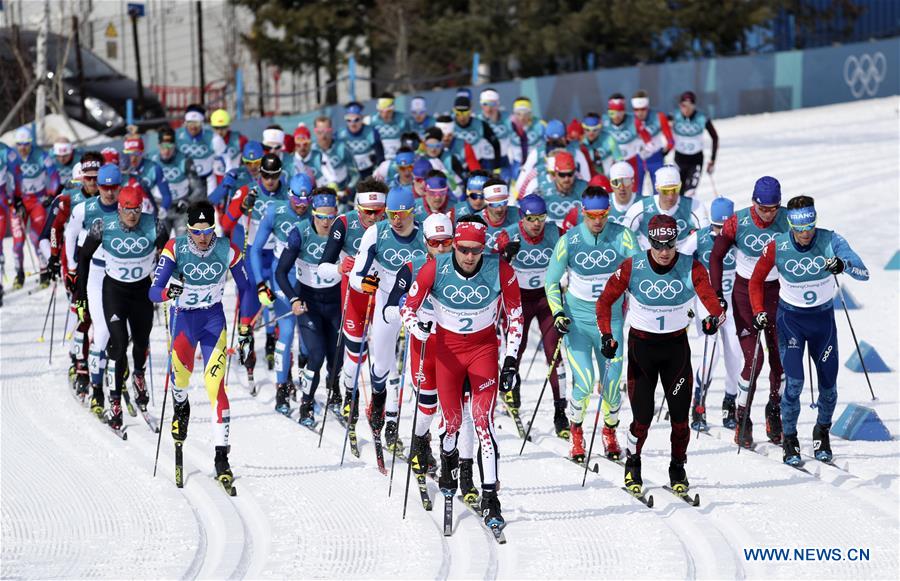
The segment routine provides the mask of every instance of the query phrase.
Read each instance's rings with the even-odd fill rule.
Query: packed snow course
[[[692,437],[686,469],[702,505],[695,509],[666,492],[669,441],[667,422],[655,423],[643,452],[644,485],[656,501],[650,510],[621,491],[623,469],[598,457],[599,470],[581,487],[582,471],[564,458],[569,444],[552,435],[552,400],[546,397],[522,457],[512,419],[497,413],[501,490],[508,544],[497,545],[475,516],[457,503],[452,537],[442,536],[440,501],[433,512],[423,512],[413,483],[406,520],[401,520],[406,465],[398,460],[390,499],[387,479],[375,469],[375,456],[366,422],[359,422],[361,460],[351,456],[339,467],[344,431],[330,418],[319,449],[314,434],[274,411],[274,383],[263,365],[256,373],[263,390],[255,399],[248,394],[243,370],[234,362],[230,384],[232,465],[240,495],[229,499],[213,479],[213,455],[207,398],[199,371],[193,375],[193,411],[185,453],[185,488],[175,488],[169,400],[158,475],[152,476],[156,438],[139,417],[125,417],[129,440],[120,441],[70,395],[65,376],[69,361],[61,342],[64,294],[60,287],[52,363],[48,365],[50,325],[43,343],[38,342],[51,290],[36,291],[36,277],[29,277],[23,290],[8,293],[0,315],[0,380],[2,384],[2,578],[683,578],[898,578],[900,537],[900,409],[898,405],[898,272],[884,268],[900,246],[898,231],[898,98],[886,99],[716,121],[722,142],[715,177],[717,191],[745,207],[755,180],[766,173],[780,179],[785,199],[803,193],[815,197],[821,225],[844,235],[872,272],[867,284],[841,277],[841,283],[863,307],[850,312],[858,337],[873,345],[894,372],[870,375],[879,400],[872,402],[863,374],[840,368],[837,418],[849,402],[873,407],[896,439],[884,442],[847,441],[832,437],[836,468],[807,458],[808,475],[781,463],[781,449],[761,441],[756,452],[739,453],[717,418],[723,390],[724,363],[715,370],[709,398],[712,432]],[[160,318],[152,333],[153,415],[160,416],[166,360],[165,330]],[[528,422],[547,367],[539,361],[523,386],[522,415]],[[815,418],[805,391],[799,425],[800,442],[807,457]],[[851,357],[854,344],[843,312],[837,311],[841,362]],[[750,549],[788,549],[788,560],[750,556]],[[411,408],[408,387],[400,426],[408,444]],[[753,409],[756,440],[764,439],[763,403]],[[703,340],[692,331],[693,366],[701,364]],[[714,195],[710,178],[704,175],[698,195],[708,203]],[[836,561],[806,549],[840,549],[842,560]],[[631,418],[624,393],[620,442]],[[525,361],[530,359],[537,336],[533,328]],[[233,296],[227,296],[225,312],[233,312]],[[594,401],[584,431],[591,430]]]

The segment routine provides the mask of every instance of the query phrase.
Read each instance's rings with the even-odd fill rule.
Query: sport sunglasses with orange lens
[[[599,219],[607,216],[609,212],[608,208],[603,210],[584,210],[584,214],[588,217],[594,219]]]
[[[389,218],[398,217],[403,218],[407,217],[411,215],[414,209],[408,209],[406,210],[387,210],[387,214]]]
[[[430,239],[426,240],[428,245],[433,248],[441,248],[441,247],[445,248],[451,246],[452,242],[452,238],[445,238],[443,239]]]
[[[384,208],[368,209],[370,208],[359,208],[358,211],[360,213],[369,216],[376,216],[380,215],[385,212]]]
[[[540,214],[538,215],[528,215],[524,217],[524,221],[535,223],[539,223],[544,222],[547,218],[547,214]]]

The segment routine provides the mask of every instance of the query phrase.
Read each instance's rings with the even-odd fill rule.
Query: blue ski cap
[[[481,192],[488,178],[487,176],[476,175],[469,178],[466,186],[467,192]]]
[[[428,173],[432,170],[432,166],[430,162],[424,157],[420,157],[413,165],[413,174],[414,178],[421,179],[425,179]]]
[[[752,196],[752,200],[757,203],[764,206],[778,206],[781,202],[781,191],[780,184],[776,178],[769,176],[763,176],[756,181]]]
[[[312,201],[311,205],[313,209],[324,207],[337,207],[336,195],[332,193],[318,193],[312,197]]]
[[[554,119],[547,123],[545,130],[545,137],[547,140],[554,139],[563,139],[566,135],[566,130],[562,121]]]
[[[242,152],[242,160],[245,162],[253,162],[261,160],[264,154],[263,145],[257,141],[248,141],[244,146]]]
[[[115,164],[105,164],[99,169],[97,181],[99,186],[115,186],[121,184],[121,178],[122,178],[120,169]]]
[[[386,210],[391,211],[397,211],[410,210],[414,209],[415,203],[415,199],[411,188],[404,186],[391,188],[387,195],[386,204]]]
[[[711,202],[710,217],[711,223],[718,226],[722,225],[726,219],[734,214],[734,202],[728,198],[718,197]]]
[[[598,210],[609,210],[610,204],[609,195],[604,191],[600,195],[593,193],[597,190],[585,190],[586,193],[590,191],[590,195],[582,194],[582,206],[583,210],[593,211]]]
[[[345,110],[345,114],[350,114],[361,115],[364,107],[360,102],[352,101],[346,105]]]
[[[302,201],[308,201],[309,194],[313,188],[313,183],[309,176],[304,173],[293,175],[289,183],[290,195]],[[297,203],[302,203],[298,201]]]
[[[396,153],[395,162],[396,166],[401,167],[405,167],[414,166],[415,160],[415,154],[410,151],[404,151]]]
[[[524,197],[519,200],[519,214],[521,218],[529,215],[544,215],[547,211],[545,201],[541,195],[531,194]]]

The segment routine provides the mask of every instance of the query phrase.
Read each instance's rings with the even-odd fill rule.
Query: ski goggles
[[[569,171],[565,172],[557,171],[556,174],[557,177],[566,179],[574,177],[575,173],[574,171]]]
[[[393,219],[394,217],[405,218],[410,216],[414,210],[412,209],[407,209],[403,210],[387,210],[386,212],[389,219]]]
[[[127,215],[140,215],[142,211],[141,207],[132,208],[128,208],[118,207],[119,211]]]
[[[291,192],[289,195],[289,197],[291,204],[296,206],[301,205],[310,205],[310,198],[305,193],[302,195],[298,195]]]
[[[676,245],[677,239],[673,238],[664,241],[651,238],[650,237],[649,241],[652,248],[656,250],[670,249],[674,249]]]
[[[467,197],[472,200],[483,200],[485,195],[481,192],[475,191],[469,191],[471,192],[467,192]]]
[[[452,238],[443,238],[439,239],[434,238],[430,239],[427,239],[426,242],[430,247],[435,248],[446,248],[452,245]]]
[[[313,217],[318,219],[325,220],[332,220],[336,218],[337,214],[336,212],[325,212],[317,210],[312,210]]]
[[[455,245],[456,252],[457,251],[464,255],[480,255],[484,252],[485,246],[483,245],[475,247],[463,246]]]
[[[610,184],[614,187],[621,187],[623,186],[628,187],[634,184],[634,178],[614,178],[610,180]]]
[[[365,208],[361,207],[357,209],[359,213],[367,216],[379,216],[384,213],[385,209],[383,208]]]
[[[533,214],[524,216],[523,220],[527,222],[534,223],[541,223],[545,222],[547,218],[547,214]]]
[[[188,231],[192,234],[196,236],[203,236],[210,235],[214,233],[215,229],[214,227],[202,228],[196,228],[188,226]]]
[[[673,185],[669,186],[659,186],[658,189],[660,194],[667,195],[674,195],[680,193],[680,185]]]
[[[431,143],[426,142],[425,144],[425,148],[430,151],[440,151],[443,149],[443,145],[441,142]]]
[[[583,210],[583,214],[587,217],[594,219],[600,219],[606,217],[609,212],[609,208],[605,209],[591,209],[593,210],[585,209]]]
[[[499,201],[487,202],[488,207],[493,208],[503,208],[507,207],[508,203],[508,200],[503,200]]]
[[[245,166],[252,167],[260,167],[261,165],[262,160],[261,158],[253,160],[249,159],[245,157],[242,157],[242,162],[243,162]]]

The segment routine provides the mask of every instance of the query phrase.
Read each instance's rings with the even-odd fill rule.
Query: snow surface
[[[563,459],[568,444],[551,434],[552,407],[546,396],[534,428],[534,441],[517,457],[520,442],[508,417],[497,415],[502,500],[509,543],[500,547],[461,504],[457,503],[453,537],[442,537],[440,501],[432,513],[423,512],[413,485],[406,520],[401,520],[405,464],[398,462],[390,499],[387,479],[376,470],[369,432],[360,422],[362,460],[350,457],[339,467],[343,431],[330,419],[321,449],[313,433],[274,413],[272,374],[258,368],[263,386],[258,398],[249,397],[243,372],[231,370],[232,460],[239,496],[228,499],[213,480],[212,447],[205,392],[196,373],[191,394],[194,411],[185,450],[185,489],[173,486],[173,442],[165,429],[158,476],[152,477],[156,439],[139,418],[124,417],[130,438],[122,443],[67,394],[67,358],[59,343],[64,310],[57,311],[53,363],[47,366],[49,342],[37,343],[50,291],[35,291],[31,276],[24,291],[9,292],[0,319],[2,566],[3,578],[586,578],[897,578],[900,520],[898,370],[898,273],[883,268],[900,246],[898,223],[898,98],[888,99],[717,121],[722,141],[716,176],[717,190],[744,207],[756,178],[766,173],[780,178],[786,198],[801,193],[815,196],[822,226],[839,230],[872,270],[872,281],[863,284],[842,276],[842,283],[864,307],[851,313],[858,336],[873,345],[895,372],[870,376],[879,399],[871,402],[863,375],[840,368],[838,414],[851,402],[874,407],[896,439],[885,443],[832,440],[839,469],[808,461],[812,476],[781,465],[779,448],[760,443],[761,454],[737,451],[720,426],[690,443],[688,473],[703,505],[692,509],[660,488],[667,480],[668,425],[655,424],[644,450],[644,477],[657,505],[649,510],[621,491],[622,468],[604,460],[581,488],[582,470]],[[767,548],[869,549],[870,561],[755,561],[744,558],[744,549]],[[161,411],[166,337],[160,321],[152,335],[156,417]],[[530,416],[547,366],[537,363],[523,390],[523,415]],[[843,313],[837,312],[841,362],[849,357],[854,346]],[[815,413],[804,404],[799,423],[801,442],[807,455]],[[711,409],[719,408],[724,367],[719,363],[709,397]],[[763,437],[763,405],[754,410],[757,440]],[[711,180],[704,175],[699,194],[706,202],[713,196]],[[411,408],[407,399],[400,429],[407,441]],[[692,337],[695,368],[702,356],[702,338]],[[620,442],[631,416],[625,396]]]

